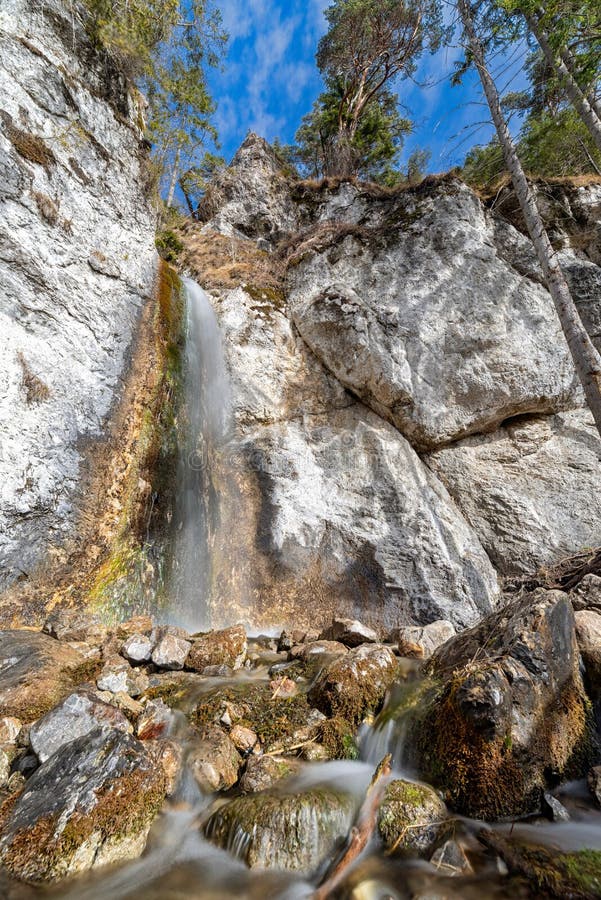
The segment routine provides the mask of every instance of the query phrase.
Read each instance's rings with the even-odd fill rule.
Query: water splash
[[[183,278],[187,312],[185,350],[183,364],[183,400],[178,419],[179,447],[174,515],[174,543],[172,555],[170,594],[171,598],[171,621],[191,631],[210,628],[211,549],[219,517],[218,497],[211,475],[213,461],[228,439],[231,426],[231,390],[224,357],[221,333],[208,295],[191,279]]]

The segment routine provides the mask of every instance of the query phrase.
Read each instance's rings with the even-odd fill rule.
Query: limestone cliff
[[[87,500],[82,494],[84,454],[91,440],[106,437],[108,417],[118,402],[142,308],[152,292],[156,274],[153,213],[145,189],[147,162],[141,131],[141,111],[111,59],[91,47],[80,6],[52,0],[40,4],[26,0],[4,0],[0,12],[0,329],[3,338],[0,359],[0,588],[32,574],[41,563],[57,555],[76,534],[79,515]]]
[[[234,390],[237,431],[221,476],[223,522],[215,542],[220,551],[214,578],[216,616],[231,617],[237,604],[251,606],[258,621],[316,621],[342,611],[381,625],[449,618],[459,627],[471,624],[496,603],[499,575],[522,573],[601,540],[601,444],[592,425],[556,315],[508,191],[502,198],[502,216],[456,178],[428,179],[416,188],[391,192],[347,182],[301,183],[288,181],[266,143],[250,134],[230,166],[211,187],[199,211],[205,223],[187,228],[185,263],[211,291],[224,336]],[[598,266],[601,185],[540,187],[548,219],[583,316],[596,340],[601,312],[601,271]]]

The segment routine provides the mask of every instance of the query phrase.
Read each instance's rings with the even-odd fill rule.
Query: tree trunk
[[[588,405],[592,413],[598,430],[601,436],[601,359],[583,325],[544,225],[534,196],[522,167],[501,109],[499,94],[493,79],[486,66],[484,49],[475,29],[469,0],[458,0],[458,8],[469,45],[483,88],[508,170],[529,232],[550,293],[554,302],[577,372],[583,386]]]
[[[571,102],[591,134],[597,148],[601,151],[601,120],[566,64],[562,55],[556,54],[549,42],[547,33],[535,16],[524,13],[525,17],[529,27],[539,44],[549,65],[559,74]]]
[[[181,147],[178,146],[175,157],[171,177],[166,203],[167,207],[172,207],[177,182],[179,167],[181,152]]]

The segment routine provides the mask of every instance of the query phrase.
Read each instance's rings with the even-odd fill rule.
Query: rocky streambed
[[[93,615],[57,609],[39,632],[27,629],[0,632],[0,889],[5,897],[310,897],[361,831],[370,838],[328,897],[597,897],[601,894],[601,774],[596,715],[601,697],[601,579],[588,574],[572,592],[539,589],[514,596],[474,628],[456,635],[448,621],[398,629],[384,636],[356,621],[337,619],[320,632],[284,632],[278,637],[249,637],[241,625],[196,636],[142,616],[109,628]],[[390,752],[393,770],[384,783],[372,821],[366,826],[366,798],[376,765]]]

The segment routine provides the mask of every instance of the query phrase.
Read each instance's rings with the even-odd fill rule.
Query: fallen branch
[[[338,858],[326,873],[313,896],[313,900],[325,900],[344,878],[348,869],[356,860],[368,844],[371,837],[376,828],[378,811],[386,786],[385,781],[391,773],[391,757],[389,753],[379,764],[372,778],[355,824],[351,830],[346,846]]]

